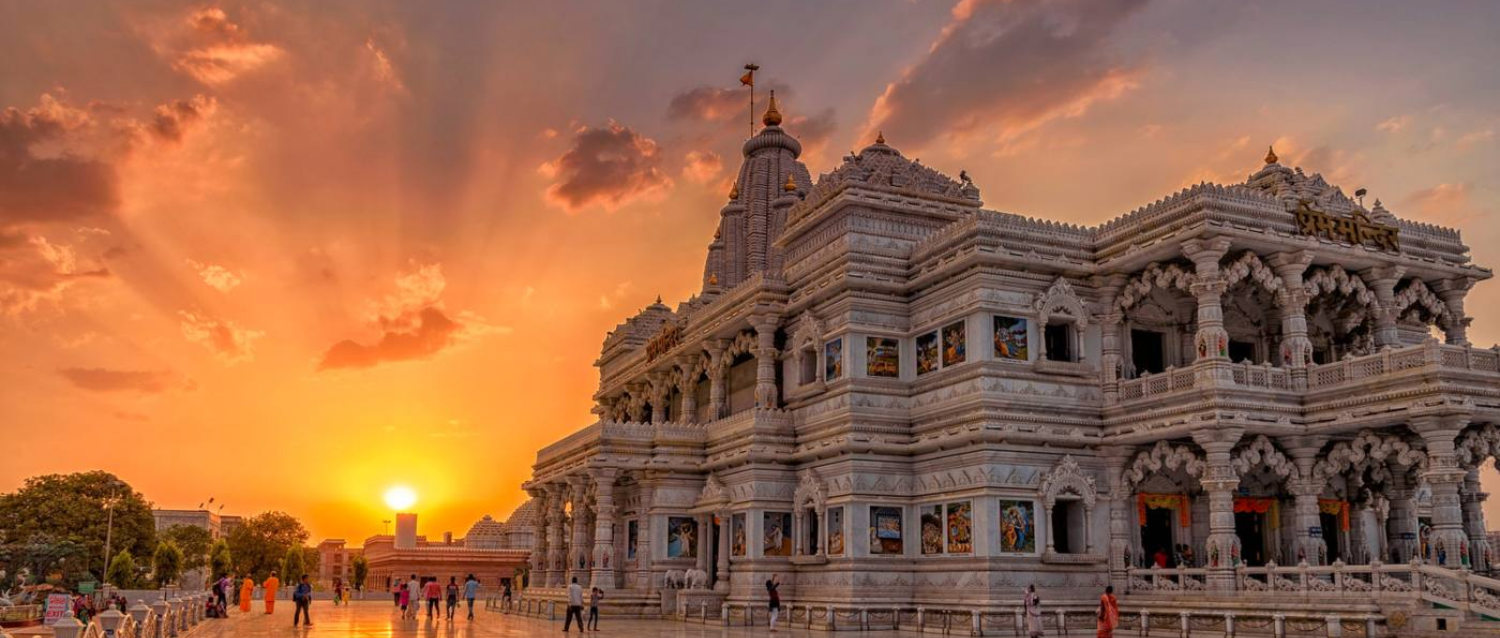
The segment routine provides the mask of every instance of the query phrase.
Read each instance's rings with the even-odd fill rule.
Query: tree
[[[106,579],[107,582],[121,589],[133,589],[136,585],[136,565],[132,553],[127,549],[122,549],[110,562],[109,572]]]
[[[71,587],[86,568],[86,550],[83,545],[67,539],[61,539],[51,535],[38,533],[32,535],[23,542],[0,544],[0,562],[4,563],[2,569],[12,576],[24,570],[31,575],[31,583],[45,582],[55,574],[60,575],[61,584]]]
[[[356,555],[351,562],[352,573],[351,576],[351,584],[356,592],[361,592],[368,576],[368,562],[363,555]]]
[[[233,558],[226,540],[221,539],[214,542],[209,554],[210,578],[218,578],[228,574],[233,568]]]
[[[153,579],[157,588],[164,587],[177,581],[183,570],[184,558],[183,553],[172,541],[166,540],[158,543],[153,559]]]
[[[154,520],[150,504],[127,484],[109,472],[91,471],[71,474],[52,474],[28,478],[20,489],[13,493],[0,495],[0,542],[7,544],[27,542],[38,535],[79,545],[85,550],[80,559],[81,567],[98,578],[104,575],[107,522],[112,508],[111,552],[129,549],[133,556],[149,556],[154,549],[156,537]]]
[[[289,548],[281,566],[282,580],[287,583],[291,583],[296,582],[300,575],[306,573],[305,568],[303,547],[298,546]]]
[[[167,540],[175,544],[182,554],[182,571],[186,572],[207,566],[210,550],[214,542],[211,532],[205,528],[193,525],[173,525],[159,533],[159,540]]]
[[[271,571],[281,569],[287,552],[292,548],[301,548],[310,535],[298,520],[286,513],[273,511],[250,517],[232,531],[227,542],[237,572],[250,575],[257,582],[263,581]]]

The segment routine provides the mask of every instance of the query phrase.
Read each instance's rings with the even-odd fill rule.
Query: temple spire
[[[767,126],[779,126],[782,122],[782,117],[777,108],[776,100],[774,90],[770,91],[768,108],[763,117],[763,123]]]
[[[1277,163],[1279,158],[1275,153],[1273,147],[1268,146],[1268,152],[1265,158],[1265,163],[1268,165]]]
[[[798,187],[794,179],[794,175],[792,172],[788,172],[787,179],[783,186],[783,190],[786,192],[792,192],[796,191]]]
[[[883,135],[883,131],[879,131],[877,135],[877,139],[875,141],[876,144],[886,144],[886,141]]]

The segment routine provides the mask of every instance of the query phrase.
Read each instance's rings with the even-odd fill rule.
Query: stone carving
[[[800,509],[807,507],[822,511],[826,498],[826,490],[816,471],[808,470],[802,473],[801,478],[793,494],[794,507]]]
[[[1358,277],[1350,274],[1339,265],[1335,264],[1330,266],[1314,268],[1304,279],[1304,287],[1308,300],[1323,294],[1338,292],[1355,300],[1361,305],[1373,308],[1376,304],[1376,298],[1373,292],[1369,290],[1364,281]]]
[[[1299,476],[1299,472],[1294,463],[1264,435],[1258,435],[1249,444],[1241,446],[1232,459],[1232,464],[1237,475],[1244,476],[1254,468],[1265,466],[1281,479],[1296,480]]]
[[[1411,279],[1405,287],[1396,291],[1392,311],[1403,320],[1422,323],[1420,314],[1424,313],[1439,325],[1445,326],[1449,324],[1452,318],[1447,305],[1419,279]]]
[[[1097,498],[1095,479],[1083,473],[1075,459],[1070,455],[1065,455],[1051,470],[1044,474],[1038,487],[1038,491],[1046,508],[1053,508],[1059,494],[1070,493],[1082,498],[1086,507],[1092,509],[1095,505]]]
[[[1079,328],[1085,327],[1089,324],[1088,313],[1082,303],[1065,277],[1058,277],[1045,293],[1039,297],[1033,307],[1042,323],[1046,324],[1053,313],[1059,310],[1076,321]]]
[[[1369,430],[1360,431],[1354,440],[1335,444],[1314,467],[1314,474],[1317,478],[1324,479],[1340,475],[1348,471],[1369,469],[1376,480],[1389,479],[1389,466],[1393,464],[1408,469],[1426,469],[1427,456],[1423,450],[1410,444],[1398,436],[1382,434]]]
[[[1237,258],[1226,266],[1221,266],[1221,272],[1226,286],[1233,286],[1237,283],[1248,280],[1261,287],[1271,294],[1278,304],[1286,304],[1285,284],[1282,278],[1262,262],[1258,255],[1251,251],[1245,251]]]
[[[1163,470],[1172,471],[1180,468],[1190,476],[1197,477],[1201,475],[1205,465],[1203,458],[1186,445],[1173,445],[1166,441],[1158,441],[1152,448],[1137,455],[1125,475],[1126,485],[1132,487],[1149,476]]]
[[[1130,280],[1117,296],[1117,305],[1122,310],[1128,310],[1144,299],[1154,289],[1176,289],[1191,295],[1193,284],[1197,282],[1195,274],[1176,264],[1161,265],[1153,262],[1144,271]]]

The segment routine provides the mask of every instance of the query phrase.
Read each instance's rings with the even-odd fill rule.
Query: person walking
[[[337,606],[343,603],[344,587],[341,579],[335,579],[334,581],[333,594],[334,592],[333,601],[334,605]]]
[[[421,605],[422,591],[421,584],[414,573],[406,584],[408,608],[411,618],[415,618]]]
[[[503,587],[501,599],[502,603],[502,608],[507,610],[510,609],[512,601],[512,590],[511,581],[508,579],[503,581]]]
[[[263,597],[265,605],[265,614],[273,614],[277,592],[280,586],[280,582],[277,576],[277,572],[273,571],[263,584]]]
[[[442,586],[435,577],[425,583],[424,589],[424,597],[427,603],[427,619],[433,619],[439,612],[439,606],[442,596]]]
[[[243,579],[240,589],[239,600],[240,609],[242,613],[249,613],[251,610],[252,601],[255,584],[248,573]]]
[[[586,629],[582,615],[583,595],[582,587],[579,585],[577,577],[573,577],[571,583],[568,588],[568,606],[566,612],[564,632],[568,633],[574,619],[577,619],[580,633],[586,631]]]
[[[464,585],[464,596],[467,603],[467,620],[474,620],[474,606],[480,584],[473,574],[469,574]]]
[[[1113,633],[1118,624],[1119,618],[1118,601],[1114,595],[1112,586],[1107,586],[1101,596],[1099,605],[1097,609],[1097,625],[1096,638],[1113,638]]]
[[[411,593],[406,582],[398,584],[397,599],[397,604],[400,609],[400,615],[403,620],[407,617]]]
[[[403,583],[393,576],[390,580],[390,590],[393,595],[393,605],[399,607],[401,604],[401,595]]]
[[[597,587],[591,587],[589,602],[589,611],[588,615],[589,629],[594,631],[598,631],[599,612],[598,606],[604,595],[603,591]]]
[[[310,606],[312,594],[312,587],[306,574],[302,574],[293,592],[294,612],[294,628],[298,625],[299,618],[303,620],[305,628],[312,628],[310,617]]]
[[[777,632],[776,625],[779,617],[779,613],[781,606],[779,596],[779,574],[773,574],[772,578],[766,581],[766,588],[768,593],[769,619],[769,632]]]
[[[445,588],[445,598],[446,620],[451,622],[454,618],[457,608],[460,588],[456,581],[456,577],[450,577],[450,581]]]
[[[1036,593],[1036,588],[1032,583],[1028,588],[1023,601],[1027,631],[1030,638],[1038,638],[1043,635],[1043,628],[1039,597]]]

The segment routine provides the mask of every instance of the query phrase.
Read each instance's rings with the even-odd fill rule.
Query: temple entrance
[[[720,535],[722,531],[722,527],[720,517],[716,515],[711,517],[709,542],[708,547],[706,569],[710,586],[721,577],[717,570],[719,559],[718,553],[722,550]]]
[[[1166,566],[1171,566],[1173,561],[1174,538],[1173,531],[1176,514],[1175,510],[1164,508],[1151,508],[1146,510],[1144,524],[1141,528],[1141,543],[1144,554],[1144,565],[1149,567],[1157,564],[1155,558],[1159,551],[1164,553]],[[1054,526],[1057,514],[1054,510]],[[1066,527],[1065,521],[1062,527]],[[1059,529],[1055,525],[1054,530]]]
[[[1320,513],[1319,518],[1322,536],[1327,549],[1326,562],[1330,563],[1343,556],[1340,534],[1341,522],[1339,514]]]
[[[1144,330],[1131,329],[1131,355],[1136,374],[1149,373],[1155,374],[1163,372],[1165,368],[1164,335],[1160,332]]]
[[[1265,542],[1266,514],[1250,512],[1235,512],[1236,533],[1241,543],[1241,559],[1247,566],[1261,566],[1265,564],[1266,560]]]

